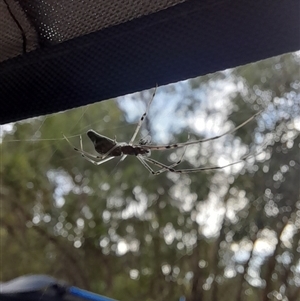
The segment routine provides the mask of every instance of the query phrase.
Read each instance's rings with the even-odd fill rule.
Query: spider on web
[[[138,144],[134,144],[134,141],[148,113],[151,104],[155,96],[157,87],[156,87],[148,104],[145,113],[142,115],[132,136],[129,143],[121,142],[116,142],[116,137],[112,139],[102,135],[91,129],[87,131],[87,135],[94,145],[95,150],[101,155],[94,155],[83,150],[82,137],[80,134],[80,149],[74,146],[65,135],[63,135],[66,141],[70,144],[73,149],[81,154],[83,158],[95,165],[100,165],[117,157],[121,157],[120,162],[124,160],[128,156],[135,156],[143,165],[148,171],[154,175],[158,175],[166,171],[183,174],[184,173],[192,173],[204,171],[217,170],[225,168],[246,160],[250,155],[249,154],[234,162],[221,166],[202,167],[187,169],[173,169],[181,163],[184,155],[184,151],[183,153],[178,161],[170,165],[166,165],[150,157],[151,155],[151,151],[161,151],[180,148],[186,148],[187,146],[197,144],[214,140],[235,132],[239,129],[247,124],[262,112],[262,110],[256,113],[251,117],[236,127],[220,135],[213,137],[199,140],[189,141],[189,140],[185,142],[166,145],[149,145],[147,141],[141,139]],[[148,163],[158,166],[161,169],[155,171]]]

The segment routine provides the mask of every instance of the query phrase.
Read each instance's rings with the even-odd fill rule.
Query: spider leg
[[[64,139],[68,142],[75,151],[79,152],[82,156],[90,162],[94,164],[102,161],[109,156],[109,154],[119,145],[116,145],[110,149],[107,153],[103,154],[102,156],[96,155],[91,154],[83,150],[82,137],[80,134],[80,149],[79,149],[73,145],[65,135],[63,135]],[[109,157],[109,160],[113,158],[115,157]],[[106,162],[105,160],[103,163]]]
[[[93,160],[85,155],[82,155],[83,157],[84,158],[88,161],[94,164],[95,165],[99,166],[100,165],[115,158],[116,157],[107,157],[104,159],[99,161]]]
[[[139,121],[132,137],[129,143],[127,144],[132,145],[143,123],[147,115],[151,104],[155,96],[157,88],[157,84],[150,100],[148,104],[145,112],[141,117]],[[124,161],[127,156],[128,155],[123,155],[120,160],[119,163],[123,161]]]
[[[200,168],[187,169],[177,170],[172,167],[174,167],[179,164],[174,163],[176,164],[169,166],[157,161],[150,158],[143,159],[159,167],[161,167],[161,169],[155,172],[153,171],[154,172],[150,172],[155,175],[158,175],[163,172],[168,171],[176,173],[185,174],[190,173],[194,173],[204,171],[208,171],[224,169],[225,168],[236,164],[244,161],[245,160],[241,160],[222,166],[215,166]]]
[[[147,115],[151,104],[155,96],[157,88],[157,84],[154,90],[154,93],[153,93],[151,98],[148,104],[145,112],[141,117],[139,121],[132,137],[129,143],[127,144],[132,145],[142,125]]]
[[[186,147],[185,147],[184,151],[178,161],[168,166],[157,161],[151,158],[146,157],[141,155],[138,155],[137,157],[142,164],[154,175],[157,175],[169,170],[172,168],[173,168],[181,163],[184,156],[185,155]],[[161,167],[162,168],[156,171],[154,171],[146,162],[146,161],[151,163],[159,167]]]
[[[157,161],[151,158],[143,158],[144,163],[147,163],[144,161],[146,161],[155,165],[161,168],[155,172],[152,168],[150,168],[150,172],[154,175],[158,175],[166,171],[169,171],[181,163],[181,160],[169,166],[168,166]]]
[[[166,166],[166,165],[151,158],[145,158],[143,159],[157,166],[161,167],[161,169],[156,172],[154,172],[154,175],[157,175],[167,170],[171,172],[183,174],[200,172],[204,171],[208,171],[219,170],[232,166],[245,161],[250,157],[254,156],[256,155],[252,153],[248,153],[241,158],[237,161],[221,166],[199,167],[201,168],[184,169],[178,170],[172,168],[178,165],[181,161],[181,160],[170,166]]]
[[[234,133],[235,132],[239,129],[244,126],[251,121],[257,116],[262,113],[262,110],[261,110],[242,123],[236,127],[220,135],[214,137],[203,139],[192,141],[187,141],[182,143],[178,143],[169,145],[144,145],[140,147],[142,147],[149,150],[162,150],[178,148],[196,144],[210,141],[218,139],[228,134]]]
[[[144,157],[140,155],[136,156],[137,158],[142,164],[150,173],[155,175],[155,171],[146,163]]]
[[[125,160],[125,158],[128,156],[126,155],[122,155],[121,159],[119,160],[119,164],[120,163]]]
[[[103,157],[91,154],[87,152],[82,149],[82,138],[80,134],[80,141],[81,149],[79,149],[73,145],[65,135],[63,135],[64,139],[68,142],[73,149],[78,152],[84,157],[89,156],[90,158],[97,159],[102,159]]]
[[[169,170],[169,168],[171,168],[177,165],[177,163],[175,163],[169,166],[164,165],[159,163],[158,167],[159,165],[161,168],[161,165],[165,167],[160,169],[161,170],[155,171],[153,170],[146,161],[150,162],[156,165],[158,165],[151,161],[153,160],[149,160],[144,157],[140,155],[138,155],[137,158],[142,164],[151,174],[156,175],[157,175],[165,171]],[[153,161],[155,161],[154,159]]]

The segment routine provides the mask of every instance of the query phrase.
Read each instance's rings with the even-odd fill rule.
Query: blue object
[[[16,278],[10,281],[4,283],[0,283],[0,300],[3,301],[117,301],[94,293],[71,286],[64,282],[58,280],[52,277],[45,275],[28,275]]]
[[[78,287],[71,287],[69,288],[69,292],[71,295],[80,297],[84,299],[84,300],[101,301],[117,301],[113,299],[112,299],[99,295],[92,293],[88,291],[77,288]]]

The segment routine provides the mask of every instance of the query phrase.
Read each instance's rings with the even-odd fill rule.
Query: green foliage
[[[161,143],[161,131],[166,129],[169,142],[186,141],[189,133],[193,139],[208,135],[219,129],[219,134],[252,116],[259,109],[264,109],[263,113],[236,133],[220,140],[190,147],[186,150],[184,163],[177,167],[181,169],[220,164],[220,157],[233,162],[241,149],[249,150],[257,160],[249,159],[246,164],[216,172],[204,172],[181,175],[165,172],[155,178],[132,156],[117,165],[117,158],[97,167],[80,156],[61,136],[65,134],[76,147],[80,147],[79,135],[82,135],[84,150],[96,154],[84,132],[91,128],[106,136],[128,142],[136,126],[128,123],[114,100],[50,116],[16,123],[10,128],[4,126],[1,147],[1,199],[2,205],[0,230],[2,263],[1,270],[2,281],[29,273],[48,274],[84,288],[121,300],[179,300],[179,296],[185,296],[187,301],[202,300],[266,300],[267,296],[281,294],[294,301],[299,291],[299,196],[300,166],[299,149],[300,145],[299,126],[300,105],[299,90],[299,55],[288,54],[226,72],[195,79],[185,83],[159,89],[146,124],[154,144]],[[169,165],[177,161],[183,150],[153,152],[152,158]],[[149,94],[141,94],[141,102],[134,101],[130,104],[138,107],[149,99]],[[163,115],[167,100],[174,110]],[[125,100],[120,100],[119,105],[126,108]],[[180,93],[180,101],[171,102]],[[211,95],[217,95],[216,99],[211,100]],[[234,87],[227,93],[228,86]]]

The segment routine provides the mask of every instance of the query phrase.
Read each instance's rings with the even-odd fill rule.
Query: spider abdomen
[[[105,136],[101,135],[93,130],[89,130],[87,133],[88,136],[93,143],[96,151],[100,154],[103,155],[107,155],[113,157],[117,157],[123,155],[135,155],[133,156],[149,154],[150,150],[137,146],[129,145],[131,144],[121,143],[117,143],[116,141],[109,138]]]

